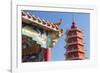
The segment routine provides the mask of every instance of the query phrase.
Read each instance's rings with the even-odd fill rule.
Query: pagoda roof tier
[[[84,44],[80,42],[74,42],[70,43],[67,43],[66,46],[76,45],[80,45],[84,46]]]
[[[76,42],[85,44],[84,43],[83,38],[78,37],[75,37],[71,38],[66,38],[65,41],[67,43],[71,43]],[[72,41],[72,39],[73,39],[73,40]],[[75,39],[75,40],[74,41],[74,39]]]
[[[85,45],[78,44],[75,44],[71,45],[67,45],[63,48],[69,49],[69,47],[76,46],[85,47],[83,46]],[[79,47],[77,47],[77,48],[78,48]]]
[[[41,19],[38,17],[32,16],[34,15],[31,16],[30,14],[23,11],[22,12],[22,21],[26,23],[31,24],[31,25],[40,27],[48,31],[57,31],[61,30],[59,27],[60,23],[61,25],[61,19],[60,22],[55,23]]]
[[[76,48],[72,50],[67,50],[67,53],[76,52],[86,53],[85,52],[85,48],[80,48],[78,49]]]
[[[76,32],[74,31],[78,32],[83,33],[81,32],[83,31],[78,28],[70,28],[72,29],[68,29],[66,32],[66,34],[70,32]]]
[[[82,33],[82,29],[81,31],[77,26],[76,22],[74,21],[73,21],[70,29],[69,29],[65,32],[67,33],[71,31],[77,31]]]
[[[74,38],[78,38],[83,39],[83,36],[78,34],[74,35],[71,35],[67,36],[67,39],[69,39],[72,38],[70,39]]]
[[[77,57],[66,58],[66,60],[85,60],[85,58],[81,56]]]

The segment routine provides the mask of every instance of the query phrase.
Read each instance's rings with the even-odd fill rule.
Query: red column
[[[46,48],[44,54],[44,60],[47,61],[51,61],[51,48]]]

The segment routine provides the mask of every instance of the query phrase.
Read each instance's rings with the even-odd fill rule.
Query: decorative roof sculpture
[[[31,16],[30,14],[23,11],[22,12],[22,21],[29,23],[32,23],[30,24],[35,23],[36,23],[36,25],[34,24],[36,26],[42,27],[44,29],[50,31],[59,31],[60,29],[59,25],[62,23],[62,19],[60,19],[60,22],[54,23],[52,23],[52,22],[41,19],[38,17],[32,16],[34,15]]]
[[[55,22],[51,22],[47,20],[40,19],[40,18],[33,15],[30,15],[30,14],[23,11],[22,12],[22,22],[25,23],[21,25],[23,25],[27,24],[28,26],[29,24],[29,26],[23,27],[23,33],[32,37],[33,35],[34,37],[34,30],[30,30],[34,27],[38,27],[41,28],[46,31],[49,32],[49,36],[46,37],[50,39],[51,37],[50,44],[48,47],[49,48],[53,48],[57,42],[60,37],[62,36],[63,31],[64,30],[60,28],[61,22],[62,24],[62,19],[59,20],[61,21],[54,23]],[[41,37],[39,41],[39,37],[38,39],[34,40],[36,41],[36,40],[40,43],[39,44],[41,43],[42,47],[43,45],[41,42],[43,42],[42,38]],[[46,43],[44,44],[45,48],[47,46],[45,45]],[[31,27],[29,27],[30,25]]]

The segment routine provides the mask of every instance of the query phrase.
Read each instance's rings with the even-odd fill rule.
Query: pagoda
[[[75,22],[76,21],[73,21],[71,27],[71,28],[66,31],[66,35],[67,37],[65,41],[66,41],[66,44],[65,49],[66,47],[65,58],[67,60],[82,60],[86,59],[86,54],[84,46],[83,36],[83,32],[78,28]]]

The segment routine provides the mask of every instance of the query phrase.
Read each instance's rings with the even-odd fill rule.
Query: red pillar
[[[51,61],[51,48],[46,48],[44,52],[44,60],[47,61]]]

